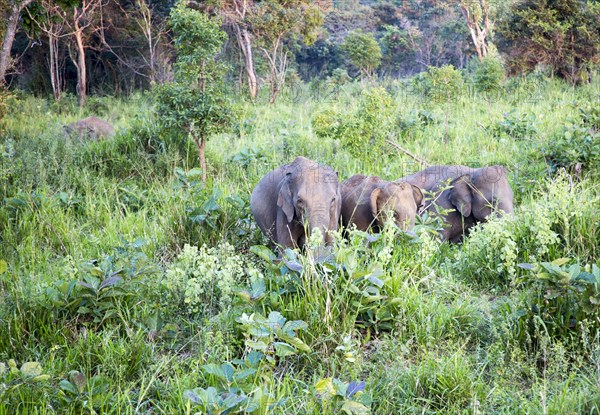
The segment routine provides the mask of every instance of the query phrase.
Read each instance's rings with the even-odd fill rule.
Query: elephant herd
[[[307,241],[307,232],[320,228],[326,244],[332,242],[330,232],[338,229],[340,222],[344,228],[355,226],[358,230],[379,232],[385,222],[392,219],[401,228],[407,231],[413,228],[416,216],[422,211],[427,211],[434,215],[441,215],[445,224],[440,236],[443,241],[460,242],[470,228],[494,214],[500,215],[513,213],[513,193],[507,179],[506,170],[500,166],[473,168],[457,165],[442,165],[429,167],[417,173],[390,182],[374,176],[355,175],[340,184],[336,171],[329,167],[300,156],[291,163],[280,167],[267,174],[254,189],[250,200],[252,212],[260,229],[270,240],[281,247],[302,248]],[[424,190],[431,195],[432,201],[425,204]]]

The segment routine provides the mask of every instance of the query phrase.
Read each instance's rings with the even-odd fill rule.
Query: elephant
[[[393,213],[395,223],[405,231],[411,230],[414,226],[416,214],[423,201],[423,194],[418,186],[403,182],[397,183],[385,181],[379,177],[374,176],[355,175],[342,183],[342,209],[341,213],[342,225],[346,228],[353,223],[359,230],[366,231],[370,228],[378,233],[386,220],[388,213]]]
[[[251,210],[258,225],[263,233],[274,243],[285,248],[303,248],[312,230],[321,229],[324,244],[331,244],[332,238],[329,231],[336,231],[339,226],[341,203],[340,185],[337,174],[331,167],[317,163],[299,155],[292,163],[280,167],[267,174],[258,184],[253,191],[250,200]]]
[[[442,232],[442,239],[459,243],[472,227],[494,214],[499,215],[513,213],[513,201],[514,195],[507,178],[507,173],[504,167],[498,165],[487,167],[478,168],[456,165],[439,165],[429,167],[422,171],[399,179],[395,182],[407,182],[434,193],[435,204],[430,204],[426,209],[436,214],[437,210],[436,205],[443,209],[452,210],[443,218],[448,225]],[[448,181],[450,186],[446,186]]]
[[[67,125],[63,127],[63,131],[68,135],[76,133],[80,139],[89,138],[95,140],[102,138],[108,138],[115,135],[115,131],[111,124],[98,118],[91,116]]]

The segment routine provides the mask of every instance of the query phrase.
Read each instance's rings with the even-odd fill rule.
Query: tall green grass
[[[315,114],[328,110],[351,118],[360,109],[363,84],[348,84],[333,92],[304,85],[275,104],[238,102],[241,119],[233,134],[213,137],[208,144],[209,183],[198,180],[196,150],[189,141],[159,129],[148,97],[140,95],[128,100],[93,98],[83,113],[68,95],[60,104],[19,94],[2,122],[0,141],[0,258],[8,267],[0,266],[0,363],[15,359],[18,370],[24,362],[39,362],[46,379],[35,380],[23,372],[0,369],[0,414],[27,413],[194,413],[199,410],[184,398],[184,390],[218,385],[202,366],[246,359],[250,350],[239,317],[278,311],[288,320],[304,320],[308,329],[296,333],[311,349],[261,362],[251,380],[252,391],[262,387],[272,394],[262,412],[312,414],[338,410],[357,401],[360,394],[328,401],[317,391],[317,382],[330,376],[343,382],[364,381],[371,413],[444,414],[487,413],[598,413],[600,398],[597,389],[600,373],[597,314],[558,335],[543,329],[561,318],[533,312],[540,294],[526,282],[532,273],[517,264],[547,262],[563,257],[585,266],[600,262],[599,177],[589,168],[580,176],[548,169],[542,150],[581,103],[595,99],[598,83],[574,89],[558,80],[512,79],[494,100],[466,92],[450,103],[433,104],[404,81],[381,81],[394,104],[385,128],[392,140],[432,164],[506,165],[515,194],[516,214],[477,227],[462,245],[441,244],[432,237],[433,225],[421,224],[413,237],[388,227],[376,242],[358,232],[336,240],[333,260],[325,265],[301,254],[286,265],[250,247],[268,244],[252,220],[248,200],[254,185],[270,170],[301,155],[332,165],[344,180],[357,172],[395,179],[420,169],[418,163],[391,147],[375,158],[351,154],[339,139],[318,137],[313,129]],[[220,292],[190,281],[193,271],[176,281],[170,279],[186,244],[216,248],[211,261],[239,261],[235,288],[253,293],[222,301],[220,307],[191,312],[187,297],[215,303]],[[87,115],[97,115],[115,124],[117,136],[104,142],[82,142],[62,136],[61,126]],[[86,381],[72,391],[74,371],[82,373]],[[235,247],[235,257],[222,248],[225,241]],[[201,263],[209,269],[221,269],[213,264]],[[106,284],[90,290],[90,283]]]

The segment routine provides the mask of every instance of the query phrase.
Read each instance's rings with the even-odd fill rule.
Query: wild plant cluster
[[[10,99],[0,138],[0,413],[91,413],[326,414],[597,413],[600,409],[599,379],[600,357],[600,232],[596,142],[595,84],[576,89],[555,79],[506,80],[494,94],[472,95],[460,87],[452,102],[435,102],[401,81],[386,81],[376,88],[353,82],[340,84],[335,98],[318,99],[304,86],[301,105],[281,99],[275,106],[236,102],[241,119],[232,133],[215,136],[207,143],[208,179],[203,181],[194,142],[163,130],[153,114],[149,97],[136,95],[129,100],[92,98],[93,111],[114,123],[118,136],[103,141],[85,142],[61,136],[61,126],[89,113],[77,113],[74,97],[67,96],[58,104],[20,94]],[[333,166],[343,179],[361,170],[394,180],[419,169],[417,163],[386,142],[390,139],[431,164],[506,165],[515,195],[516,213],[480,224],[459,245],[439,242],[440,220],[423,214],[409,234],[388,222],[379,234],[356,231],[335,235],[328,260],[312,257],[310,249],[277,253],[260,232],[250,213],[249,194],[265,173],[301,154]],[[490,76],[476,75],[488,84],[495,72],[490,63]],[[454,77],[444,71],[444,89]],[[585,128],[585,133],[568,135],[572,128]],[[514,100],[521,92],[531,99]]]

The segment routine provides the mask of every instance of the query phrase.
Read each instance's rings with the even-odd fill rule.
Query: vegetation
[[[397,414],[600,414],[600,221],[600,117],[598,99],[597,1],[447,2],[420,0],[369,2],[219,0],[209,2],[0,0],[2,15],[22,18],[0,20],[3,35],[0,98],[0,414]],[[333,167],[342,180],[359,173],[393,180],[422,169],[422,164],[505,165],[515,196],[515,213],[475,226],[460,245],[438,241],[443,222],[423,212],[411,233],[387,223],[378,235],[357,231],[335,234],[330,257],[315,260],[310,253],[316,242],[309,238],[305,252],[286,250],[278,255],[258,228],[248,205],[252,189],[266,173],[302,155]],[[92,115],[114,124],[116,136],[95,141],[65,136],[62,126]]]
[[[366,34],[361,31],[357,31],[349,34],[341,45],[341,49],[347,57],[350,63],[360,70],[362,76],[369,78],[373,76],[374,72],[381,63],[381,49],[374,37],[370,34]]]
[[[91,97],[88,107],[117,126],[117,137],[99,142],[72,141],[61,136],[60,125],[80,116],[75,97],[66,94],[59,104],[19,93],[8,96],[0,152],[0,259],[0,412],[121,413],[429,413],[502,412],[592,413],[598,410],[598,292],[600,252],[598,154],[578,145],[581,159],[555,139],[578,127],[597,132],[596,108],[588,103],[598,84],[574,88],[557,79],[545,81],[540,91],[532,87],[533,80],[508,80],[494,97],[460,88],[453,94],[454,104],[435,102],[408,83],[397,81],[369,89],[352,82],[340,85],[335,99],[312,96],[307,85],[291,103],[284,94],[274,106],[240,101],[240,122],[232,133],[215,135],[207,143],[209,182],[202,182],[195,146],[162,129],[149,97],[139,95],[131,100]],[[253,186],[269,170],[301,154],[332,165],[344,179],[357,172],[393,179],[420,168],[412,159],[381,142],[377,154],[357,150],[319,120],[331,110],[339,121],[355,122],[361,134],[375,134],[373,140],[392,135],[405,149],[433,163],[504,164],[509,170],[518,208],[515,214],[477,227],[462,245],[439,244],[435,237],[439,224],[424,215],[410,236],[389,225],[378,238],[359,232],[336,239],[332,261],[318,264],[309,257],[290,251],[278,262],[251,217],[248,200]],[[521,90],[543,99],[514,98]],[[575,160],[583,165],[580,170],[569,170]],[[548,154],[569,157],[569,163]]]

